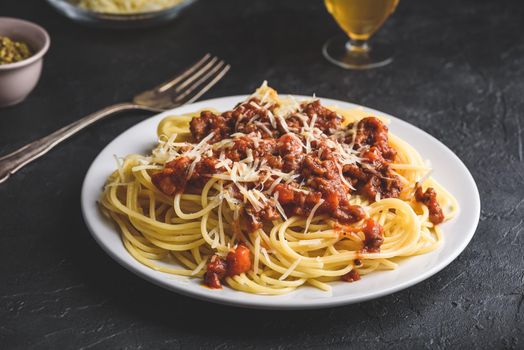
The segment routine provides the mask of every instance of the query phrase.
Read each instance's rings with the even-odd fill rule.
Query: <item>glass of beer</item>
[[[323,47],[323,54],[329,61],[341,67],[348,69],[366,69],[378,67],[389,64],[392,60],[392,48],[386,45],[377,45],[370,46],[368,42],[369,38],[381,27],[390,15],[394,12],[399,0],[324,0],[327,10],[333,17],[337,23],[346,34],[341,36],[330,39]]]

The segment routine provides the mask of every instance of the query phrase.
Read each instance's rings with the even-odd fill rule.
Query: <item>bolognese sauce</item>
[[[429,211],[429,219],[433,224],[438,225],[444,221],[444,215],[442,210],[437,200],[437,195],[435,190],[431,187],[427,188],[424,192],[421,186],[417,186],[415,193],[415,197],[417,201],[427,206]]]
[[[213,289],[221,289],[223,279],[227,276],[234,276],[249,271],[252,265],[249,248],[242,243],[239,243],[237,247],[229,252],[225,260],[217,255],[213,256],[207,266],[207,270],[204,276],[204,284]]]
[[[278,116],[278,105],[274,104],[262,106],[260,99],[252,98],[229,111],[219,114],[209,111],[204,111],[190,121],[190,130],[194,142],[207,147],[207,151],[192,158],[184,154],[166,163],[163,170],[152,174],[152,182],[167,195],[201,190],[206,183],[217,174],[223,174],[235,165],[249,160],[257,177],[255,181],[239,183],[225,180],[224,189],[233,197],[244,202],[242,219],[249,231],[254,231],[284,215],[308,217],[313,214],[325,214],[343,225],[360,222],[365,219],[359,228],[365,235],[363,251],[378,252],[383,242],[383,227],[369,218],[361,207],[350,203],[351,194],[363,195],[370,203],[383,198],[397,198],[402,190],[401,181],[391,168],[391,163],[396,159],[396,150],[388,143],[388,127],[377,118],[367,117],[347,126],[342,126],[342,117],[335,112],[321,105],[319,100],[305,102],[284,119]],[[250,268],[249,250],[242,244],[227,256],[226,262],[217,256],[210,260],[205,277],[205,283],[212,288],[220,288],[220,282],[226,275],[243,273]],[[436,199],[435,191],[430,188],[424,192],[418,187],[415,198],[429,207],[430,219],[435,225],[442,222],[444,217]],[[245,200],[245,192],[256,188],[264,197],[259,206]],[[358,280],[356,269],[350,276],[343,276],[344,280]]]

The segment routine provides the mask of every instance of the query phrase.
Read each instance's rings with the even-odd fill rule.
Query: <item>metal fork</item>
[[[57,145],[95,122],[119,112],[130,110],[141,110],[155,112],[159,112],[195,101],[219,81],[230,70],[230,65],[216,57],[207,54],[202,58],[177,76],[151,89],[138,94],[134,97],[132,102],[118,103],[105,108],[80,119],[58,130],[47,136],[32,142],[7,155],[0,158],[0,183],[4,182],[14,173],[29,163],[45,154]]]

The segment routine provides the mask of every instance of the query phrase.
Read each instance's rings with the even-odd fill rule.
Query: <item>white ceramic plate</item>
[[[457,198],[460,208],[458,216],[451,221],[443,224],[444,242],[438,250],[427,254],[407,259],[401,262],[397,270],[375,272],[366,276],[357,283],[334,282],[332,292],[324,292],[310,286],[303,286],[294,292],[283,296],[254,295],[233,290],[227,287],[220,290],[213,290],[203,287],[199,278],[191,279],[175,276],[152,270],[136,261],[125,249],[115,226],[101,215],[97,205],[97,201],[107,177],[116,167],[114,155],[123,156],[132,153],[148,154],[155,144],[157,123],[166,116],[192,112],[205,108],[213,108],[220,111],[231,109],[247,96],[233,96],[199,102],[159,114],[132,127],[113,140],[96,158],[88,171],[83,185],[81,202],[84,219],[94,238],[107,253],[119,263],[139,276],[160,286],[185,295],[214,302],[252,308],[283,309],[307,309],[329,307],[359,302],[380,297],[409,287],[433,275],[451,263],[465,248],[474,234],[478,223],[480,211],[480,199],[476,185],[469,171],[456,155],[440,142],[425,132],[403,121],[375,110],[364,108],[371,114],[384,116],[391,119],[390,129],[393,133],[407,141],[419,151],[424,158],[430,160],[434,169],[433,176]],[[343,108],[360,107],[354,104],[328,99],[321,99],[324,105],[337,105]]]

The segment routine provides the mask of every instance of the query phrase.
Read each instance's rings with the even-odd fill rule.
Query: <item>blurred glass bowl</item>
[[[181,11],[197,0],[182,0],[178,5],[158,11],[127,14],[122,14],[100,13],[84,9],[66,0],[47,0],[50,5],[67,17],[77,22],[89,25],[101,27],[120,28],[130,28],[143,27],[161,24],[170,21],[179,15]]]

